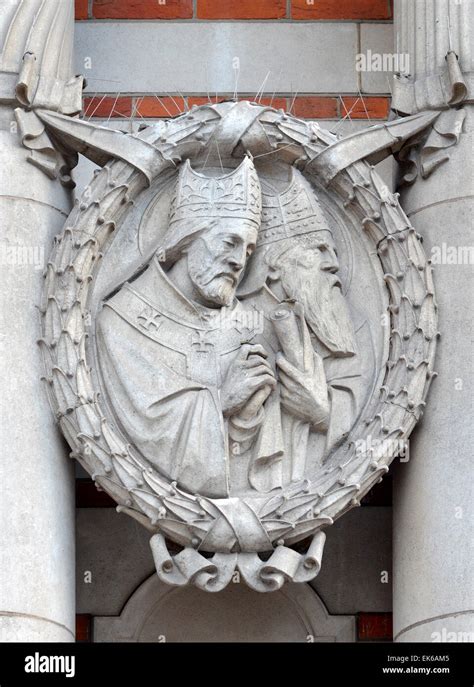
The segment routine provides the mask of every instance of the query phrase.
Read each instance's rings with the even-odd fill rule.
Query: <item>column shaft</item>
[[[417,231],[422,234],[427,255],[432,256],[441,335],[436,362],[438,377],[432,385],[424,418],[412,435],[409,462],[398,466],[395,473],[393,554],[394,558],[394,636],[397,641],[474,641],[474,527],[472,518],[473,486],[472,447],[474,443],[472,313],[474,286],[472,261],[474,176],[473,167],[474,105],[467,103],[461,105],[466,114],[458,143],[446,149],[449,159],[441,164],[428,178],[418,177],[414,185],[401,189],[401,202]],[[463,74],[468,77],[473,65],[469,38],[474,30],[474,3],[452,0],[396,0],[396,28],[399,50],[410,52],[412,74],[416,79],[441,72],[446,66],[444,56],[450,46],[458,55]]]

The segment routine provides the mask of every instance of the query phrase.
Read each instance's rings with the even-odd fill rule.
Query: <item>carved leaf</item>
[[[425,337],[429,340],[433,339],[437,333],[436,328],[437,323],[435,302],[432,294],[427,294],[424,299],[421,308],[419,320],[419,325],[423,332]]]
[[[98,252],[96,238],[92,238],[85,242],[75,256],[72,264],[76,273],[80,279],[85,279],[91,274]]]
[[[408,232],[407,241],[407,248],[410,258],[415,266],[425,266],[427,263],[426,257],[421,244],[414,229],[410,228]],[[428,290],[430,290],[429,285],[428,286]]]
[[[58,251],[55,257],[55,266],[57,274],[62,274],[68,267],[71,263],[71,259],[73,251],[73,237],[71,228],[66,228],[62,237],[58,244]]]
[[[385,275],[385,281],[387,285],[390,292],[391,302],[392,309],[399,306],[401,302],[402,296],[401,288],[399,283],[394,275],[389,273]]]
[[[365,217],[362,221],[363,227],[369,236],[372,241],[377,245],[385,239],[385,234],[381,225],[369,217]]]
[[[418,305],[421,303],[426,293],[426,286],[424,282],[423,275],[413,263],[408,263],[405,269],[405,272],[403,278],[402,287],[405,293],[410,296],[411,300]]]
[[[136,503],[151,520],[154,524],[160,518],[160,512],[162,512],[164,517],[165,510],[161,499],[155,495],[143,489],[137,488],[136,486],[131,488],[130,494]]]
[[[136,466],[130,458],[121,456],[116,454],[113,454],[112,464],[118,476],[124,485],[131,489],[138,487],[142,487],[144,482],[142,473]]]
[[[83,320],[81,306],[79,302],[75,302],[66,316],[65,326],[64,328],[69,334],[75,345],[79,344],[83,333]]]
[[[399,331],[404,334],[408,334],[412,335],[418,325],[417,319],[413,307],[413,302],[409,295],[403,293],[399,307],[398,326]]]
[[[79,242],[81,246],[91,238],[94,237],[100,212],[99,202],[92,202],[87,205],[81,205],[78,210],[78,214],[76,222],[76,232],[79,238]]]
[[[96,403],[92,404],[87,403],[81,405],[76,408],[75,413],[79,429],[81,434],[98,439],[101,437],[101,418],[99,409]]]
[[[381,212],[384,224],[386,226],[388,234],[398,234],[404,230],[411,228],[410,222],[399,206],[395,208],[385,203],[382,203],[381,208]]]
[[[109,217],[117,214],[118,211],[123,209],[123,200],[126,195],[128,190],[128,186],[124,184],[107,192],[100,200],[100,211],[101,215]]]
[[[203,517],[206,512],[202,506],[197,501],[193,501],[176,496],[167,496],[163,498],[163,502],[169,511],[173,513],[177,517],[185,521],[191,517],[196,518]]]
[[[95,461],[95,471],[99,475],[103,471],[110,475],[112,468],[111,457],[106,447],[88,435],[84,435],[79,432],[78,436],[84,447],[83,452],[84,458],[87,464],[91,463],[91,461]],[[91,467],[94,467],[93,462]]]
[[[94,393],[87,367],[84,359],[81,359],[78,364],[76,372],[76,377],[77,391],[82,401],[92,403],[94,400]]]
[[[63,329],[63,324],[59,306],[55,297],[49,297],[44,322],[44,330],[45,340],[51,345],[56,346]]]
[[[356,185],[355,184],[353,192],[357,202],[361,207],[368,218],[375,218],[380,217],[380,200],[373,192],[364,186]]]
[[[52,374],[53,386],[60,413],[69,413],[74,409],[77,403],[78,399],[75,389],[67,378],[64,372],[58,367],[53,367]]]
[[[106,443],[110,451],[110,453],[120,455],[126,457],[128,453],[126,445],[122,442],[111,428],[109,424],[105,418],[102,421],[102,433]]]
[[[169,494],[169,486],[164,484],[158,479],[156,478],[151,469],[147,469],[143,474],[145,481],[153,490],[157,495],[163,496]]]
[[[42,313],[45,314],[47,309],[48,301],[50,297],[54,296],[56,287],[56,276],[55,269],[52,263],[48,263],[46,268],[45,281],[44,287],[41,298],[40,308]]]
[[[408,400],[416,408],[423,400],[428,370],[428,363],[424,361],[417,366],[411,379],[408,384]]]
[[[57,347],[57,356],[58,366],[65,372],[67,377],[72,378],[74,376],[78,362],[78,357],[76,349],[68,332],[64,330],[60,335]]]

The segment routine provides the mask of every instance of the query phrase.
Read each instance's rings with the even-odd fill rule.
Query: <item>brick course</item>
[[[188,19],[193,17],[193,0],[94,0],[92,13],[94,19]]]
[[[393,622],[391,613],[359,613],[357,619],[357,637],[358,641],[393,641]]]
[[[389,112],[390,102],[388,96],[364,96],[362,100],[359,96],[345,95],[339,98],[331,96],[310,95],[293,97],[267,94],[258,99],[260,104],[278,109],[290,110],[297,117],[305,119],[387,119]],[[117,98],[113,95],[88,97],[84,98],[83,109],[85,118],[109,118],[122,117],[167,118],[176,116],[188,110],[195,105],[212,104],[232,99],[230,94],[212,94],[208,96],[182,96],[178,95],[154,96],[150,95],[140,96],[121,96]],[[254,101],[254,96],[239,95],[238,100]]]
[[[197,5],[197,17],[200,19],[278,19],[286,17],[287,4],[285,0],[198,0]]]
[[[338,117],[338,101],[336,97],[313,96],[309,96],[307,97],[297,97],[295,100],[292,112],[296,117],[315,119],[330,119]]]
[[[356,119],[385,119],[388,117],[390,105],[388,97],[371,96],[361,98],[357,96],[343,96],[342,99],[340,112],[342,117],[348,115],[347,118]]]
[[[92,616],[89,614],[76,614],[76,642],[92,642]]]
[[[291,11],[291,18],[298,20],[386,20],[391,19],[392,15],[390,0],[292,0]]]
[[[197,13],[195,18],[193,12],[193,0],[93,0],[92,11],[92,19],[190,19],[194,18],[211,20],[216,19],[244,20],[277,19],[290,18],[294,20],[356,20],[390,20],[393,16],[393,0],[291,0],[290,13],[288,18],[286,0],[197,0]],[[75,0],[76,10],[76,19],[81,20],[88,19],[88,0]]]
[[[75,0],[75,16],[76,20],[83,20],[88,19],[88,0]]]
[[[96,96],[91,98],[84,98],[83,107],[84,116],[88,118],[95,117],[105,117],[132,116],[132,98],[129,96],[116,98],[115,96]]]
[[[186,110],[185,98],[178,96],[161,96],[157,97],[151,96],[146,96],[143,98],[139,98],[137,101],[136,112],[138,116],[156,118],[165,117],[173,117],[180,114]]]

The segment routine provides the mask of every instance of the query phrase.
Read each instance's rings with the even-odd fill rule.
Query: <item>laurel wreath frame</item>
[[[258,551],[227,553],[215,552],[211,559],[198,550],[201,539],[223,513],[210,498],[185,492],[162,477],[127,443],[103,408],[88,359],[88,340],[92,325],[89,304],[91,286],[100,268],[100,261],[114,231],[118,230],[130,209],[150,183],[141,170],[124,160],[112,159],[93,178],[67,220],[62,234],[57,237],[47,266],[41,306],[42,334],[40,341],[44,355],[48,395],[61,430],[72,449],[71,453],[90,474],[98,487],[108,493],[118,504],[117,509],[135,518],[152,532],[151,545],[159,576],[171,584],[193,583],[203,589],[217,591],[226,586],[237,569],[251,587],[263,592],[280,588],[286,580],[307,581],[319,572],[325,535],[321,530],[354,506],[386,474],[397,451],[387,451],[387,440],[405,443],[423,412],[430,383],[433,378],[437,333],[437,313],[431,268],[422,248],[422,241],[398,203],[397,195],[391,194],[372,166],[362,160],[349,164],[329,178],[321,178],[322,156],[338,139],[316,125],[271,108],[253,105],[259,111],[254,123],[234,148],[234,155],[259,154],[266,150],[276,158],[297,166],[312,183],[322,184],[341,201],[373,244],[385,277],[389,301],[390,340],[383,383],[369,415],[360,419],[343,463],[327,467],[316,483],[270,496],[257,515],[274,547],[262,557]],[[153,178],[208,149],[225,114],[219,105],[197,107],[179,117],[145,129],[135,136],[158,151]],[[289,547],[310,535],[314,539],[305,555]],[[356,450],[356,441],[368,436],[381,438],[363,450]],[[184,548],[178,555],[169,554],[165,536]]]

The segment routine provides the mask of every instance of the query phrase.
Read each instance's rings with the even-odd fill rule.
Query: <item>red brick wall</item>
[[[357,641],[393,641],[393,619],[391,613],[359,613],[357,619]]]
[[[88,19],[88,0],[75,0],[75,14],[76,20]]]
[[[89,18],[100,19],[232,19],[248,20],[263,19],[271,20],[280,19],[309,20],[390,20],[392,16],[392,0],[292,0],[288,3],[284,0],[198,0],[195,7],[192,0],[92,0],[92,13],[88,16],[88,0],[76,0],[76,18],[80,20]]]
[[[291,7],[291,18],[298,20],[383,20],[390,19],[392,15],[390,0],[313,0],[292,0]]]
[[[309,96],[273,96],[270,94],[257,98],[261,104],[289,111],[297,117],[311,119],[337,119],[342,118],[380,120],[387,119],[390,102],[389,96],[366,96],[342,95],[338,97],[313,95]],[[167,118],[176,116],[196,105],[200,105],[210,102],[218,102],[231,99],[230,93],[220,96],[210,95],[210,100],[203,96],[135,96],[121,96],[117,98],[109,95],[98,95],[84,98],[84,116],[88,118]],[[252,96],[239,95],[239,100],[251,100]]]
[[[99,19],[189,19],[193,17],[193,0],[168,0],[164,1],[156,0],[93,0],[92,7],[92,18]]]
[[[92,616],[88,614],[76,614],[76,642],[92,642]]]

